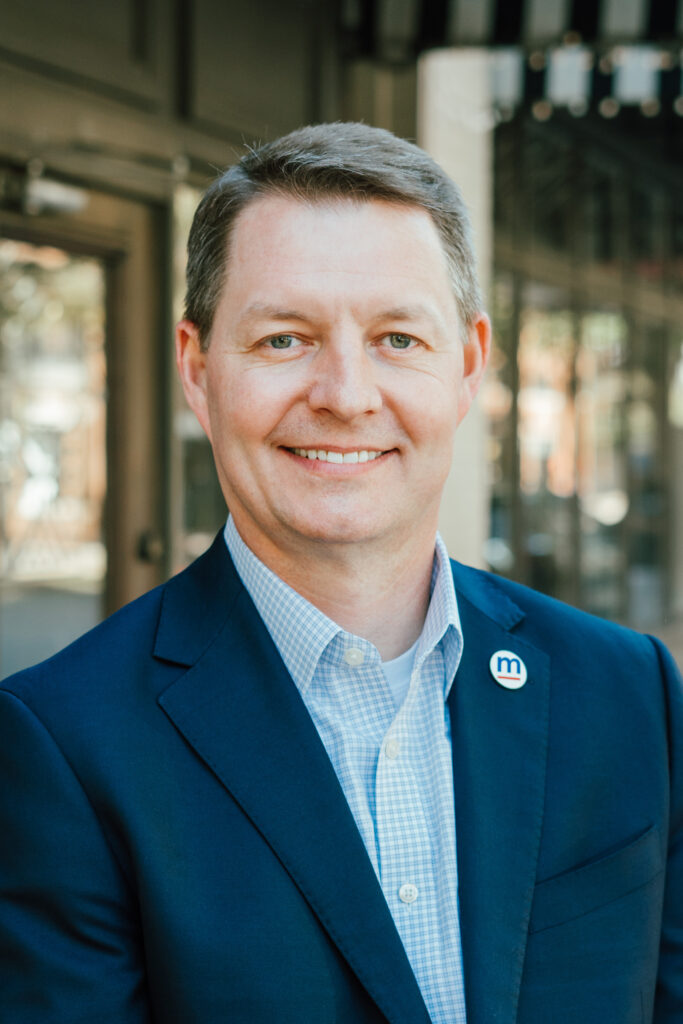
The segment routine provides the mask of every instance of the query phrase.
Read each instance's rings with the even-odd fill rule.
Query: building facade
[[[461,183],[473,213],[480,269],[494,318],[496,349],[488,385],[460,434],[441,527],[455,556],[496,569],[602,614],[651,629],[683,617],[683,374],[681,318],[681,14],[676,3],[463,2],[265,0],[257,6],[241,0],[154,0],[105,8],[82,3],[9,0],[0,17],[0,427],[0,675],[52,652],[106,613],[158,582],[203,548],[225,515],[206,443],[182,402],[172,366],[172,324],[181,307],[185,234],[198,196],[215,172],[239,157],[245,142],[270,138],[311,120],[364,119],[420,141]]]

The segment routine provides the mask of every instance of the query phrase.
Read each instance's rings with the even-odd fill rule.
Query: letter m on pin
[[[498,684],[506,689],[516,690],[524,686],[527,679],[527,671],[523,660],[510,650],[499,650],[492,655],[489,662],[489,670]]]
[[[502,656],[499,655],[497,659],[497,668],[499,673],[506,672],[510,674],[514,674],[519,677],[521,673],[521,663],[518,658]]]

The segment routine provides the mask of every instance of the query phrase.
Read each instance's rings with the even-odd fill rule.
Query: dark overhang
[[[410,61],[427,48],[456,46],[506,47],[517,46],[527,51],[570,43],[587,45],[598,50],[608,50],[616,45],[652,43],[665,47],[679,47],[683,36],[683,0],[340,0],[340,19],[349,46],[361,54],[392,62]]]
[[[638,108],[646,117],[683,115],[683,0],[340,0],[339,15],[347,55],[365,57],[396,66],[409,64],[428,49],[451,47],[479,47],[491,52],[491,91],[493,102],[504,117],[524,104],[542,120],[559,108],[579,117],[593,109],[605,117],[614,117],[624,108]]]

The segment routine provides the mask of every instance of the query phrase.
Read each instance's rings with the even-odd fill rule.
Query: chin
[[[358,523],[338,524],[327,524],[308,525],[294,528],[299,535],[311,541],[332,544],[341,544],[360,543],[373,539],[377,536],[377,532],[361,527]]]
[[[333,544],[360,544],[378,540],[392,530],[389,524],[371,519],[361,513],[330,514],[329,512],[320,512],[318,516],[297,517],[287,523],[287,526],[301,537],[314,542]]]

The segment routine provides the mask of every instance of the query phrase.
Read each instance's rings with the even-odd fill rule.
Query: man
[[[307,128],[250,153],[212,185],[197,212],[189,246],[187,314],[177,329],[178,366],[188,400],[210,439],[231,518],[208,552],[183,573],[120,612],[49,662],[5,682],[0,709],[0,762],[5,780],[1,816],[0,1018],[13,1024],[287,1022],[530,1024],[674,1024],[683,1020],[683,693],[674,665],[660,645],[505,581],[449,562],[435,526],[454,433],[477,390],[488,354],[490,329],[477,292],[466,216],[458,191],[426,154],[387,133],[358,124]]]

